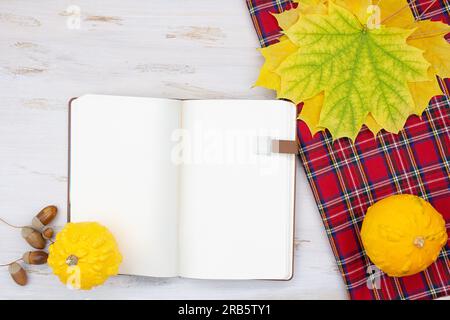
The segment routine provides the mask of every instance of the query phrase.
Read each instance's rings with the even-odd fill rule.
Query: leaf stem
[[[383,19],[381,22],[381,24],[383,24],[387,21],[388,21],[396,16],[405,9],[408,8],[409,8],[409,3],[407,4],[391,14]],[[380,0],[378,3],[379,3],[382,1]]]
[[[447,30],[446,30],[443,29],[438,31],[425,33],[420,33],[409,37],[408,40],[414,40],[428,38],[441,35],[445,35],[450,32]]]
[[[399,9],[383,19],[381,22],[381,24],[383,24],[396,16],[405,9],[410,7],[409,1],[406,5]],[[422,19],[425,15],[433,6],[437,1],[438,0],[432,0],[429,6],[425,8],[425,10],[416,18],[414,18],[415,22],[416,22]],[[408,28],[406,29],[413,27],[414,23],[413,23],[408,26],[404,28]],[[380,0],[379,0],[377,5],[382,1]]]

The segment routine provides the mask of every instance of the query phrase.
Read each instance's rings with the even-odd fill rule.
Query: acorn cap
[[[35,228],[39,230],[45,227],[45,225],[39,220],[37,216],[34,216],[32,220],[32,224],[33,228]]]
[[[21,234],[23,238],[26,238],[35,231],[32,227],[23,227],[21,230]]]
[[[39,265],[44,264],[47,262],[48,256],[47,252],[41,251],[29,251],[25,253],[24,253],[22,257],[22,259],[25,263],[35,265]]]
[[[51,205],[44,208],[33,218],[32,223],[33,227],[40,229],[47,225],[54,219],[57,214],[57,207],[53,205]]]
[[[44,228],[41,233],[44,239],[48,240],[52,238],[54,233],[54,232],[53,228],[47,226],[45,227]]]
[[[46,241],[39,232],[35,230],[31,227],[23,227],[21,233],[23,238],[33,247],[37,249],[41,249],[45,248],[46,245]]]

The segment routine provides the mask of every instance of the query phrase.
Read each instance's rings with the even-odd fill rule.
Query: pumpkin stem
[[[413,243],[416,247],[420,249],[423,248],[425,241],[425,240],[422,236],[418,236],[414,239]]]
[[[78,261],[78,257],[74,255],[69,255],[66,260],[67,261],[65,261],[68,266],[73,266],[77,265]]]

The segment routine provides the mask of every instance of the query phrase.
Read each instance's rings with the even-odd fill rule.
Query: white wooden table
[[[256,99],[273,98],[273,93],[259,88],[251,88],[263,61],[256,49],[258,42],[244,0],[213,1],[209,0],[192,0],[114,1],[86,0],[57,1],[1,0],[0,8],[0,216],[17,225],[28,224],[30,219],[42,206],[55,203],[61,210],[56,224],[64,225],[66,210],[67,164],[67,102],[69,98],[88,93],[177,98],[249,98]],[[175,278],[170,279],[123,276],[113,277],[104,285],[89,292],[79,292],[66,289],[46,266],[29,267],[29,286],[19,287],[12,282],[6,268],[0,268],[0,299],[42,299],[46,298],[67,299],[212,299],[345,299],[347,295],[310,190],[302,170],[299,165],[297,195],[295,267],[295,277],[290,281],[205,281]],[[19,231],[0,225],[0,264],[21,256],[29,248],[21,238]],[[68,8],[81,10],[79,30],[74,15],[69,16]]]

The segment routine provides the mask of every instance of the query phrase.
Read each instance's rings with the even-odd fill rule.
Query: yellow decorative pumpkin
[[[72,288],[79,289],[88,290],[95,286],[103,284],[109,276],[116,275],[118,271],[122,258],[113,235],[109,232],[107,228],[95,222],[83,222],[81,223],[69,223],[57,234],[55,242],[49,248],[48,264],[52,269],[54,274],[58,276],[63,283]]]
[[[361,236],[365,250],[371,261],[381,270],[390,276],[397,277],[412,275],[422,271],[436,260],[442,247],[446,244],[448,238],[444,220],[441,214],[434,209],[431,204],[421,198],[411,195],[394,195],[381,200],[372,205],[367,212],[362,225]]]

